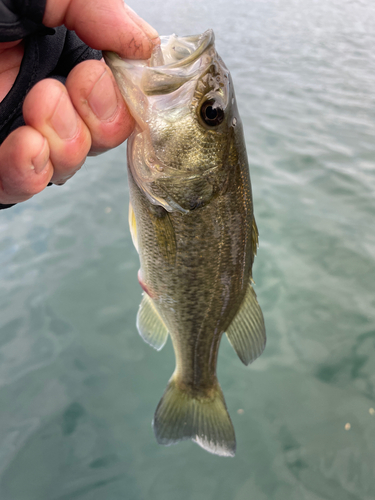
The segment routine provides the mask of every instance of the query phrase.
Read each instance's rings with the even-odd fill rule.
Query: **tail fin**
[[[153,425],[156,438],[159,444],[170,445],[183,440],[191,439],[208,452],[221,456],[234,456],[236,447],[235,434],[231,420],[227,411],[223,395],[218,383],[211,396],[195,398],[189,393],[179,388],[173,376],[172,377],[162,398],[159,403],[154,416]]]

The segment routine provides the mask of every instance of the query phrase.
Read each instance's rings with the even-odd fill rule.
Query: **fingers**
[[[50,159],[54,169],[52,183],[63,183],[75,173],[83,164],[91,146],[91,139],[89,131],[72,104],[66,88],[58,81],[51,79],[41,81],[32,88],[25,100],[23,107],[23,113],[26,124],[32,127],[46,138],[50,149]]]
[[[74,68],[69,75],[66,82],[66,86],[73,104],[76,110],[85,123],[91,135],[91,145],[90,154],[97,154],[117,146],[127,139],[134,127],[134,121],[127,108],[109,68],[101,61],[85,61]]]
[[[95,155],[117,146],[126,140],[134,128],[134,121],[129,112],[122,97],[111,72],[103,61],[90,60],[81,63],[74,68],[69,75],[66,82],[66,87],[56,80],[50,79],[43,80],[34,86],[26,97],[23,108],[23,113],[26,124],[34,128],[47,139],[50,151],[50,159],[54,169],[52,181],[57,184],[63,183],[73,175],[83,164],[88,154]]]
[[[150,57],[152,49],[155,43],[159,43],[158,33],[120,0],[90,0],[90,3],[85,0],[47,0],[43,23],[47,26],[53,27],[63,24],[69,29],[74,30],[85,43],[96,49],[114,51],[127,58],[140,59]]]
[[[67,78],[66,88],[60,82],[50,79],[41,81],[31,89],[24,102],[23,113],[26,124],[9,135],[0,147],[0,203],[9,204],[23,201],[44,189],[48,182],[63,183],[79,169],[88,154],[96,154],[118,145],[128,137],[134,126],[134,122],[128,111],[110,71],[102,62],[88,61],[76,67]],[[53,27],[64,23],[68,29],[74,30],[88,45],[101,50],[112,50],[127,58],[148,58],[155,44],[160,43],[157,32],[120,0],[47,0],[43,21],[45,25]]]
[[[21,202],[42,190],[51,181],[57,184],[61,184],[74,175],[84,162],[88,153],[97,154],[120,144],[129,136],[133,129],[134,122],[115,83],[111,72],[104,62],[91,60],[77,65],[69,75],[65,86],[55,79],[42,80],[31,89],[24,102],[23,113],[27,126],[18,129],[8,136],[0,148],[0,203],[8,204]]]
[[[0,203],[5,204],[9,204],[16,203],[27,200],[44,189],[49,182],[53,174],[53,168],[49,158],[49,148],[47,140],[37,131],[30,127],[26,126],[19,128],[10,134],[5,140],[0,147]]]

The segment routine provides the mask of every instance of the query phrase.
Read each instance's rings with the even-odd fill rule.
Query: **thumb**
[[[53,27],[63,24],[70,30],[74,30],[85,43],[95,49],[102,50],[109,50],[119,53],[120,56],[133,59],[141,59],[150,57],[153,46],[159,42],[157,31],[120,0],[80,0],[47,0],[43,22],[46,26]]]

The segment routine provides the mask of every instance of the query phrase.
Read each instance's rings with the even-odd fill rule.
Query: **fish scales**
[[[131,204],[129,217],[133,240],[140,256],[139,279],[144,292],[137,320],[138,330],[145,341],[160,350],[170,334],[176,358],[176,368],[155,413],[153,424],[158,443],[169,445],[185,439],[192,439],[209,452],[224,456],[234,456],[236,445],[234,431],[217,378],[216,371],[219,346],[224,331],[242,361],[247,364],[261,354],[265,344],[265,331],[263,317],[252,287],[252,269],[258,238],[253,209],[250,178],[242,126],[237,108],[230,74],[215,50],[212,30],[201,35],[186,37],[162,37],[161,53],[157,54],[158,66],[153,68],[152,63],[123,61],[110,52],[106,57],[137,124],[128,144],[128,174]]]
[[[137,229],[139,233],[139,248],[150,248],[146,257],[140,250],[142,280],[146,283],[151,297],[159,298],[158,308],[171,335],[177,355],[177,372],[186,383],[195,385],[198,391],[206,376],[211,380],[215,376],[216,366],[207,366],[207,357],[211,350],[211,342],[225,331],[243,298],[250,277],[251,263],[244,258],[246,246],[251,246],[251,226],[246,218],[248,208],[237,194],[241,189],[233,177],[224,196],[218,197],[205,207],[187,214],[165,212],[162,217],[168,217],[174,231],[176,245],[174,262],[168,262],[163,251],[154,242],[158,239],[152,218],[156,217],[149,208],[149,201],[144,197],[131,178],[130,183],[131,202],[136,215]],[[242,233],[244,224],[248,226],[247,237]],[[242,276],[240,280],[230,279],[234,275]],[[199,357],[196,353],[199,340]],[[229,203],[232,197],[236,203]],[[230,224],[234,219],[237,224]],[[205,375],[198,377],[198,372]]]

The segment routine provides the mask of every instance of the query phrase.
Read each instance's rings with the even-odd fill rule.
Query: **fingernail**
[[[61,139],[66,140],[70,140],[77,134],[78,130],[78,123],[77,114],[73,107],[69,98],[67,94],[63,91],[61,95],[60,99],[52,116],[51,120],[51,124],[55,131]]]
[[[112,80],[107,70],[105,70],[99,79],[95,84],[91,92],[88,97],[88,102],[95,115],[102,121],[107,120],[113,116],[118,106],[117,97]]]
[[[32,160],[32,167],[35,171],[36,174],[39,174],[44,170],[48,163],[49,157],[49,149],[47,146],[47,141],[45,137],[43,143],[41,150]]]
[[[158,32],[143,19],[132,9],[127,5],[125,5],[125,7],[130,13],[131,11],[131,17],[136,24],[143,30],[147,37],[151,39],[152,40],[156,38],[160,38]]]

